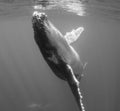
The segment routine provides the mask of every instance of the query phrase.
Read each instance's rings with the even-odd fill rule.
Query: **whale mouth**
[[[43,12],[39,12],[35,11],[33,14],[32,20],[33,26],[37,26],[38,28],[42,28],[44,26],[44,22],[47,21],[47,15]]]

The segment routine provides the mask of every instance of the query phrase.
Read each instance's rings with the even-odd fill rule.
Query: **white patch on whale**
[[[49,60],[52,61],[56,64],[58,64],[59,63],[55,54],[52,54],[51,57],[48,57]]]

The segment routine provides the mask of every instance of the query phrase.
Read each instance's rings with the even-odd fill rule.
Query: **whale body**
[[[66,33],[66,34],[64,37],[62,34],[48,19],[46,14],[42,12],[37,12],[37,11],[33,13],[32,21],[34,33],[34,37],[35,41],[39,48],[45,60],[56,76],[63,80],[67,81],[76,100],[80,111],[84,111],[84,108],[82,102],[82,98],[79,87],[80,79],[84,69],[84,65],[82,63],[78,54],[75,50],[70,44],[71,43],[76,40],[68,40],[73,33],[74,36],[73,32],[75,32],[79,35],[81,35],[77,33],[79,32],[77,31],[81,29],[73,30],[74,31],[71,33]],[[81,30],[80,34],[82,32]]]
[[[35,35],[38,35],[34,37],[37,44],[40,49],[45,51],[45,47],[49,47],[49,53],[50,52],[48,57],[46,58],[50,61],[54,61],[55,64],[59,63],[57,58],[59,58],[66,64],[70,65],[74,73],[78,80],[82,77],[84,69],[85,69],[86,63],[84,66],[82,63],[78,54],[75,50],[70,44],[72,42],[69,42],[70,40],[71,39],[67,40],[65,39],[71,36],[70,33],[66,33],[66,34],[64,37],[61,33],[47,18],[47,15],[45,13],[41,13],[35,12],[33,14],[33,19],[32,19]],[[57,75],[58,76],[63,79],[65,79],[62,74],[61,75],[59,71]],[[82,27],[81,29],[82,31],[79,31],[80,34],[76,34],[79,36],[80,35],[83,30],[84,29]],[[44,47],[44,49],[42,48],[39,47]],[[77,31],[79,29],[78,27]],[[51,46],[52,49],[50,49]],[[54,51],[51,50],[55,49],[54,50]],[[55,53],[56,51],[56,55]],[[38,30],[40,31],[37,31]],[[47,50],[48,52],[48,49]]]

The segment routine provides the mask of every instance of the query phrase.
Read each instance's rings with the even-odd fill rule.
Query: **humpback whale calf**
[[[74,96],[80,111],[85,111],[84,108],[82,101],[82,98],[80,90],[80,80],[82,76],[84,68],[85,68],[86,64],[84,66],[82,63],[78,54],[75,50],[70,44],[77,40],[77,39],[83,31],[84,29],[81,27],[75,30],[70,31],[72,32],[67,32],[65,36],[63,36],[61,32],[49,21],[47,15],[44,13],[35,11],[33,14],[32,18],[32,22],[34,34],[34,38],[37,45],[43,57],[49,66],[56,76],[63,80],[67,81],[69,85]]]

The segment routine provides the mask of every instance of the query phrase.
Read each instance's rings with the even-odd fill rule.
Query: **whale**
[[[76,41],[84,30],[84,28],[82,27],[80,27],[71,31],[72,32],[68,32],[64,35],[55,27],[44,12],[41,12],[35,11],[32,16],[32,24],[34,36],[34,39],[44,59],[55,75],[59,78],[67,82],[74,96],[77,103],[78,107],[80,111],[85,111],[85,109],[82,102],[82,96],[80,90],[80,81],[83,75],[83,72],[86,66],[86,64],[83,65],[83,64],[80,59],[80,57],[79,55],[71,45],[72,43]]]

